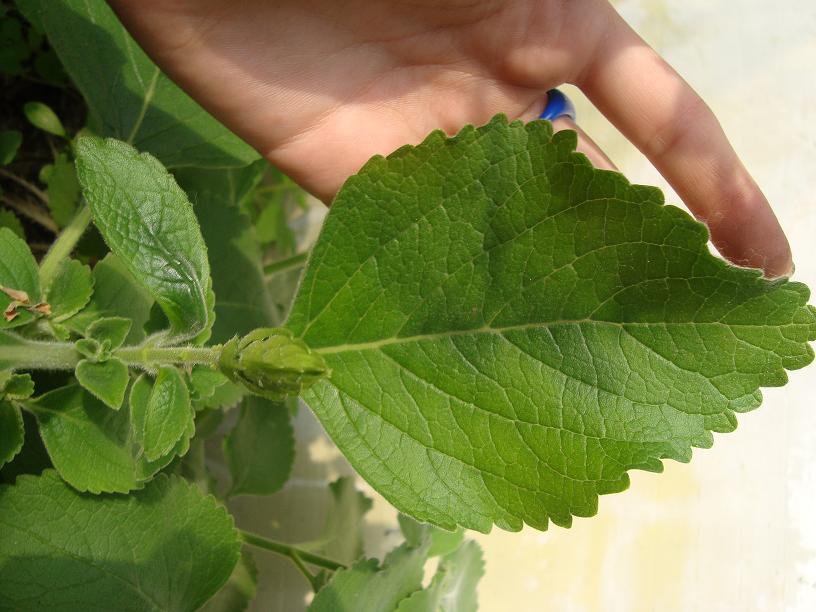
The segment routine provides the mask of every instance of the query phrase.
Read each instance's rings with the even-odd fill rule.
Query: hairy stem
[[[0,176],[8,179],[23,187],[38,198],[42,203],[47,205],[49,200],[48,195],[43,191],[28,181],[7,170],[0,168]]]
[[[270,263],[264,267],[264,272],[268,277],[304,265],[309,255],[309,251],[307,251]]]
[[[150,367],[155,365],[176,364],[203,364],[216,366],[221,350],[221,345],[210,347],[184,346],[180,347],[157,347],[145,346],[123,347],[114,351],[113,355],[117,357],[129,365]]]
[[[73,370],[82,357],[73,343],[34,341],[7,334],[6,337],[14,340],[4,341],[0,337],[0,363],[7,362],[13,364],[14,369],[25,370]],[[148,368],[165,364],[191,365],[198,364],[217,365],[221,347],[162,347],[137,346],[119,348],[112,354],[130,366]]]
[[[240,537],[245,543],[256,547],[265,549],[287,557],[291,559],[297,564],[296,558],[306,563],[331,570],[336,570],[345,568],[345,564],[309,552],[290,545],[275,541],[262,536],[241,530],[239,530]]]
[[[46,289],[52,280],[61,262],[69,256],[91,221],[91,210],[86,202],[76,213],[69,223],[65,226],[41,261],[39,271],[41,286]]]

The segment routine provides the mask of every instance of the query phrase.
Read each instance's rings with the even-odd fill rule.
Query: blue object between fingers
[[[553,121],[561,117],[566,116],[575,121],[576,119],[576,111],[574,105],[568,97],[558,89],[552,89],[547,92],[548,97],[548,101],[546,106],[538,118]]]

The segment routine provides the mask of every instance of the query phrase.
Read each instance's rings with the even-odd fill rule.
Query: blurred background
[[[691,465],[666,461],[664,474],[633,473],[629,491],[601,498],[598,517],[576,520],[570,530],[552,527],[546,532],[471,534],[485,549],[486,573],[478,587],[481,611],[632,612],[768,612],[816,610],[816,411],[813,407],[816,381],[811,370],[792,373],[788,387],[766,390],[763,408],[741,417],[737,433],[716,436],[712,450],[695,450]],[[713,2],[709,0],[622,0],[614,4],[632,26],[680,72],[714,109],[735,147],[774,206],[793,248],[797,279],[816,287],[816,77],[816,4],[813,0]],[[296,418],[297,454],[293,477],[282,491],[268,498],[237,498],[230,505],[247,528],[289,541],[305,540],[325,523],[327,511],[325,480],[353,472],[306,408],[300,409]],[[574,90],[567,88],[577,103],[580,124],[600,144],[630,181],[662,186],[670,203],[680,202],[654,169]],[[260,588],[252,610],[299,610],[307,596],[307,586],[287,560],[259,554]],[[364,522],[368,554],[381,554],[399,541],[395,511],[359,478],[356,485],[375,501]],[[302,245],[313,239],[325,210],[314,202],[295,222],[297,240]]]

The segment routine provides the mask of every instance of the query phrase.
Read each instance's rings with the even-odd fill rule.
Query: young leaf
[[[120,360],[116,358],[110,358],[103,362],[97,363],[84,359],[79,362],[75,369],[75,375],[79,384],[114,410],[119,410],[123,403],[129,380],[128,367]]]
[[[84,95],[89,109],[91,126],[95,132],[127,141],[140,150],[150,152],[168,166],[241,167],[258,158],[255,151],[214,119],[162,73],[128,34],[104,0],[63,0],[40,2],[28,12],[38,12],[49,40],[74,83]]]
[[[76,493],[63,483],[50,469],[41,476],[21,476],[15,485],[0,488],[0,514],[3,518],[0,541],[0,600],[8,610],[126,610],[130,612],[190,612],[199,608],[227,581],[239,557],[240,543],[232,518],[212,497],[203,495],[195,486],[177,477],[161,476],[143,490],[128,496],[92,497]]]
[[[453,552],[443,557],[428,588],[415,592],[397,606],[397,612],[474,612],[478,609],[477,598],[477,583],[484,573],[484,563],[481,549],[475,541],[468,541]]]
[[[361,560],[348,569],[338,570],[327,584],[318,592],[309,608],[309,612],[336,612],[340,610],[363,610],[367,612],[391,612],[396,608],[400,601],[421,588],[424,564],[427,558],[427,542],[419,547],[411,547],[405,544],[393,550],[386,558],[381,568],[376,559]]]
[[[173,366],[161,366],[152,388],[145,408],[143,433],[138,429],[146,459],[155,461],[169,452],[178,442],[193,421],[193,414],[188,389],[178,369]]]
[[[29,398],[33,394],[35,389],[34,382],[29,374],[15,374],[9,371],[0,371],[0,399],[20,400]]]
[[[89,325],[101,317],[116,315],[132,320],[132,324],[126,339],[127,344],[135,344],[144,338],[143,328],[148,318],[153,301],[152,297],[136,280],[117,256],[110,253],[93,268],[93,279],[94,289],[90,303],[86,309],[65,323],[77,332],[84,335]]]
[[[51,308],[51,319],[60,322],[72,316],[84,308],[90,299],[93,291],[93,280],[91,270],[88,266],[74,259],[67,259],[61,262],[54,278],[46,289],[44,298]]]
[[[80,193],[80,186],[76,174],[74,164],[65,153],[59,153],[55,159],[54,164],[44,165],[40,172],[40,179],[47,185],[48,205],[52,217],[59,227],[64,227],[72,219],[76,211]]]
[[[427,538],[430,542],[428,556],[430,557],[446,555],[456,550],[462,543],[464,539],[464,530],[460,528],[455,531],[448,531],[440,529],[428,524],[419,523],[407,515],[398,514],[398,523],[408,545],[418,546]]]
[[[303,396],[356,470],[399,509],[424,522],[488,531],[494,523],[505,529],[571,524],[571,516],[591,516],[597,511],[598,495],[626,489],[629,469],[661,470],[661,458],[689,461],[692,447],[710,447],[715,432],[733,431],[737,413],[753,409],[762,401],[759,387],[785,384],[786,370],[804,367],[814,358],[808,341],[816,338],[816,311],[806,304],[810,292],[803,284],[762,278],[759,271],[733,267],[707,252],[707,229],[676,207],[666,206],[658,189],[630,184],[619,174],[595,169],[575,150],[575,132],[554,134],[548,122],[511,123],[499,117],[480,129],[469,127],[450,140],[437,131],[418,147],[404,147],[386,159],[375,158],[339,192],[314,249],[287,326],[324,358],[332,373]]]
[[[60,120],[51,108],[42,102],[34,101],[25,104],[23,108],[23,112],[30,123],[36,127],[51,134],[62,137],[66,137],[66,132]]]
[[[289,477],[294,458],[294,438],[289,412],[284,402],[274,402],[255,396],[247,396],[243,402],[239,418],[235,426],[224,439],[224,453],[227,459],[232,480],[229,496],[246,495],[268,495],[280,489]]]
[[[0,467],[12,460],[22,448],[25,434],[23,421],[21,413],[18,407],[11,402],[0,398]]]
[[[209,267],[206,249],[194,214],[186,196],[158,160],[147,154],[140,154],[126,143],[83,135],[77,142],[77,172],[86,199],[91,207],[95,223],[113,252],[118,255],[130,272],[151,292],[167,316],[175,333],[184,338],[192,338],[212,325],[208,312]]]
[[[0,166],[4,166],[9,164],[13,161],[22,142],[22,134],[16,130],[4,130],[0,132]]]
[[[119,348],[124,342],[127,337],[133,322],[129,319],[121,317],[104,317],[94,321],[86,329],[86,336],[100,342],[108,341],[111,351]]]
[[[36,416],[42,440],[55,467],[63,479],[79,491],[126,493],[141,486],[175,457],[187,452],[195,428],[188,429],[172,451],[155,462],[146,461],[139,446],[134,442],[131,425],[130,410],[126,406],[115,412],[79,386],[74,385],[54,390],[26,403],[26,407]]]
[[[25,293],[27,298],[27,305],[34,305],[40,300],[40,288],[37,264],[27,244],[11,230],[7,228],[0,228],[0,288]],[[7,327],[12,327],[30,322],[33,317],[29,311],[24,308],[19,308],[14,311],[12,318],[0,316],[0,328]],[[0,310],[6,311],[15,299],[8,293],[0,290]]]

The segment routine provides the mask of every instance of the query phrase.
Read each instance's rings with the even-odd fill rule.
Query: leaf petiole
[[[243,542],[249,545],[271,551],[289,558],[297,565],[296,559],[309,564],[331,570],[345,569],[346,565],[319,555],[255,534],[243,530],[239,530],[239,535]]]
[[[43,258],[40,264],[39,274],[42,287],[47,288],[55,275],[60,263],[68,257],[87,228],[92,217],[90,208],[86,202],[76,213],[69,223],[65,226]]]

